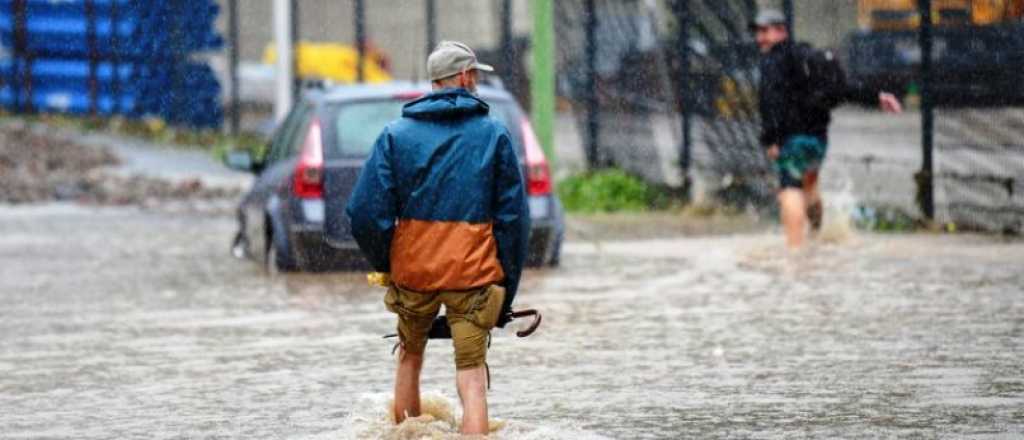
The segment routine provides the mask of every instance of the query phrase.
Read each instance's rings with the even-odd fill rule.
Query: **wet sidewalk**
[[[969,235],[854,235],[836,244],[819,244],[804,255],[780,256],[781,238],[769,233],[717,237],[602,241],[592,237],[567,244],[561,269],[527,273],[518,306],[540,308],[546,316],[539,333],[523,341],[498,331],[489,358],[493,375],[492,416],[507,422],[496,439],[619,438],[1018,438],[1024,434],[1024,242]],[[382,292],[365,286],[363,274],[265,277],[256,264],[227,256],[234,221],[226,215],[173,215],[130,208],[83,208],[72,204],[0,208],[0,413],[3,438],[386,438],[398,436],[385,419],[393,366],[389,342],[379,338],[394,326],[381,304]],[[431,343],[422,386],[442,410],[457,410],[450,345]],[[451,437],[452,428],[441,421],[415,428],[413,435]]]

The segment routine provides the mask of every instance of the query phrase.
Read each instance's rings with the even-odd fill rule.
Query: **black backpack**
[[[806,110],[829,111],[840,105],[846,99],[847,85],[846,76],[841,64],[833,51],[816,49],[805,42],[793,45],[793,67],[795,71],[793,77],[794,90],[801,95],[800,101]]]

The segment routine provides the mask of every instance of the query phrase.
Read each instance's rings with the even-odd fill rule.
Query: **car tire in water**
[[[550,258],[548,262],[548,266],[552,268],[556,268],[560,266],[560,260],[561,250],[563,242],[563,238],[560,234],[556,240],[555,246],[553,248]]]
[[[242,232],[238,232],[232,242],[230,250],[231,255],[237,259],[242,259],[246,258],[249,254],[248,248],[249,244],[247,239]]]
[[[276,243],[273,233],[268,234],[268,242],[265,263],[265,270],[268,275],[274,276],[281,273],[297,271],[299,269],[287,251],[282,251]]]

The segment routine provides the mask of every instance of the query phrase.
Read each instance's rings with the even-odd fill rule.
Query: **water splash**
[[[388,394],[368,394],[361,397],[355,406],[356,412],[350,415],[346,423],[350,430],[340,438],[364,440],[376,439],[395,440],[449,440],[472,438],[459,434],[461,416],[457,400],[436,392],[423,394],[421,401],[422,415],[406,419],[400,424],[396,425],[390,411],[393,402]],[[490,419],[490,433],[486,438],[492,440],[522,439],[527,440],[550,440],[570,438],[579,439],[603,439],[603,437],[577,429],[557,426],[537,426],[497,419]]]
[[[856,238],[856,230],[852,220],[857,211],[859,203],[854,194],[853,181],[849,176],[843,175],[835,179],[838,184],[837,188],[830,190],[823,195],[824,203],[824,215],[822,225],[816,237],[820,242],[828,244],[847,244]]]
[[[362,439],[435,439],[458,438],[458,428],[452,402],[441,394],[425,394],[421,400],[422,415],[408,419],[396,426],[391,410],[393,403],[389,396],[382,394],[364,395],[356,408],[363,408],[350,415],[347,425],[353,429],[347,438]]]

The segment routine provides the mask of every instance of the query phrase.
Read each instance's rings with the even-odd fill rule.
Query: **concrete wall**
[[[366,0],[366,27],[369,41],[381,48],[391,57],[394,75],[399,78],[413,78],[418,70],[422,78],[426,54],[425,2],[421,0]],[[497,46],[500,40],[500,0],[436,0],[438,23],[438,38],[460,40],[476,48]],[[331,41],[352,44],[354,40],[353,0],[299,0],[300,39],[314,41]],[[272,39],[272,0],[240,0],[240,47],[242,60],[260,60],[264,49]],[[529,32],[528,0],[513,0],[513,27],[519,33]],[[222,30],[226,30],[227,16],[227,0],[217,0],[222,9],[219,25]]]
[[[794,29],[797,39],[810,42],[819,47],[838,47],[846,36],[857,27],[857,0],[793,0],[794,10]],[[763,7],[781,8],[781,0],[758,0],[758,4]]]
[[[425,2],[421,0],[366,0],[367,28],[369,40],[391,56],[395,75],[400,78],[411,78],[422,72],[426,48]],[[494,47],[500,42],[500,12],[501,0],[436,0],[438,17],[438,39],[457,39],[477,48]],[[856,28],[856,0],[793,0],[796,13],[795,31],[799,39],[811,42],[818,46],[837,47],[848,33]],[[336,41],[350,44],[354,42],[353,11],[353,0],[299,0],[301,39],[315,41]],[[239,0],[240,18],[241,53],[243,60],[259,60],[265,47],[272,39],[271,0]],[[529,0],[513,0],[513,28],[518,35],[530,33]],[[226,30],[226,0],[217,0],[222,8],[219,25],[222,30]],[[782,0],[758,0],[758,5],[779,8]]]
[[[813,42],[816,46],[833,47],[838,47],[846,36],[857,27],[857,0],[794,0],[795,16],[795,32],[798,39]]]

